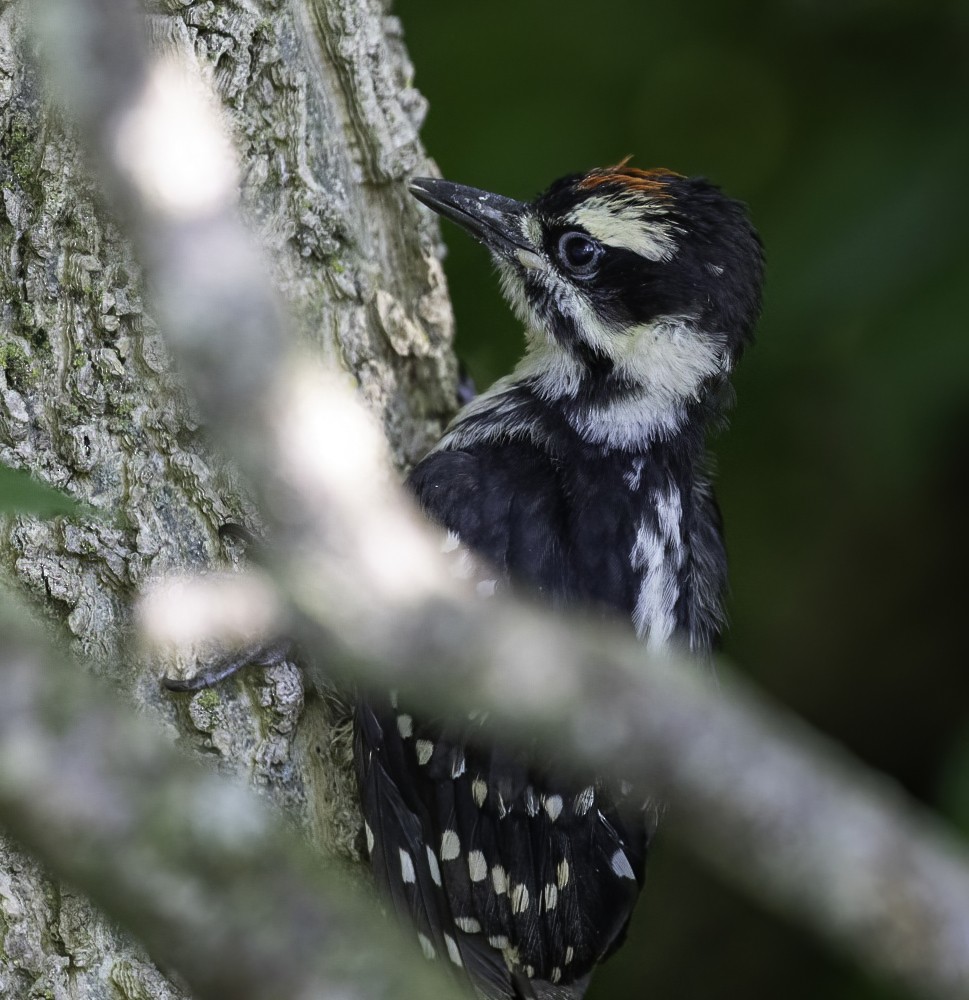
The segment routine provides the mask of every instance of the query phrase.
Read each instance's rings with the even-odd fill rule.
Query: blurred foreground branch
[[[401,981],[412,984],[417,996],[439,995],[444,986],[433,968],[398,941],[390,924],[375,934],[375,914],[345,870],[325,865],[248,790],[178,754],[154,724],[45,643],[37,630],[24,628],[23,614],[9,594],[0,591],[0,687],[0,823],[49,866],[52,872],[80,889],[148,946],[154,959],[177,971],[197,998],[245,1000],[400,997]]]
[[[109,191],[124,214],[153,278],[167,335],[211,427],[254,485],[273,533],[274,577],[292,625],[310,649],[325,651],[324,670],[413,691],[430,708],[472,704],[495,710],[511,739],[544,741],[578,764],[621,774],[673,802],[679,836],[730,881],[791,914],[880,972],[898,978],[921,995],[952,999],[969,994],[969,859],[961,845],[897,789],[728,677],[717,690],[686,665],[647,657],[642,647],[615,629],[556,617],[508,600],[476,601],[466,586],[449,575],[429,532],[397,492],[379,436],[344,384],[318,370],[289,344],[257,256],[233,211],[234,175],[213,140],[218,131],[188,94],[175,114],[163,112],[157,73],[145,57],[137,18],[130,7],[101,0],[72,0],[70,7],[48,0],[50,40],[72,27],[52,49],[66,98],[92,140]],[[176,182],[179,155],[211,165],[206,195]],[[117,65],[78,43],[74,27],[81,21],[83,39],[113,38],[112,51],[128,53]],[[67,840],[45,845],[50,858],[71,848]],[[137,155],[142,149],[165,149],[166,158]],[[181,968],[196,960],[186,939]],[[34,834],[18,825],[28,847]],[[295,953],[302,934],[292,925]]]

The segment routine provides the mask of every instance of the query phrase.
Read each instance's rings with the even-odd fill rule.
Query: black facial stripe
[[[535,282],[525,289],[536,311],[558,343],[582,363],[588,376],[598,385],[602,385],[613,377],[614,363],[612,359],[590,345],[580,337],[577,323],[574,317],[560,308],[555,296],[540,282]]]
[[[596,276],[587,289],[587,294],[596,312],[609,323],[618,328],[645,323],[663,315],[681,314],[688,311],[695,292],[688,282],[681,282],[675,262],[666,263],[650,261],[633,251],[623,248],[607,247]]]
[[[536,283],[537,295],[528,290],[529,297],[539,317],[544,323],[546,327],[560,345],[571,351],[580,342],[579,333],[575,318],[569,313],[561,309],[554,294],[541,283]]]
[[[531,272],[525,271],[523,276],[524,294],[533,312],[541,325],[546,325],[555,338],[564,344],[569,335],[574,334],[574,324],[570,323],[569,328],[560,332],[558,328],[560,320],[566,319],[558,307],[553,291],[542,277],[536,276]]]
[[[572,352],[584,365],[588,378],[600,385],[611,379],[615,367],[613,360],[577,337],[572,340],[571,346]]]

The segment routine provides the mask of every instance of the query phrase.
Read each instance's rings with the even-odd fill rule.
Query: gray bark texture
[[[105,664],[109,679],[141,711],[163,722],[185,750],[224,771],[244,775],[290,816],[316,848],[357,861],[360,853],[345,711],[337,697],[306,693],[297,667],[284,664],[189,698],[175,698],[159,690],[158,674],[196,665],[151,662],[130,647],[132,597],[149,579],[178,570],[232,569],[243,554],[217,533],[225,521],[260,527],[234,473],[211,450],[152,318],[151,298],[130,248],[97,202],[97,180],[86,175],[73,127],[52,110],[35,62],[26,2],[13,2],[0,13],[0,286],[0,462],[24,469],[112,516],[103,520],[18,518],[0,524],[0,568],[5,579],[31,596],[67,631],[76,651]],[[242,169],[242,200],[247,220],[265,247],[273,280],[302,338],[327,360],[342,366],[383,424],[399,469],[421,456],[453,411],[455,372],[450,346],[452,323],[433,229],[405,192],[403,177],[429,170],[417,135],[426,104],[409,82],[412,73],[398,23],[377,0],[258,0],[188,3],[166,0],[148,14],[153,49],[192,54],[218,93]],[[175,998],[184,994],[80,895],[51,880],[8,840],[0,839],[0,997]]]

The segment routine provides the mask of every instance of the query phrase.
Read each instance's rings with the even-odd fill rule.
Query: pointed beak
[[[408,189],[414,197],[432,210],[456,223],[469,232],[495,254],[532,268],[545,266],[536,248],[525,234],[523,224],[527,208],[525,203],[470,187],[435,178],[413,178]]]

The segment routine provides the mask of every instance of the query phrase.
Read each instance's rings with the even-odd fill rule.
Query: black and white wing
[[[556,1000],[582,996],[590,970],[619,944],[642,882],[647,838],[644,813],[624,801],[618,790],[592,780],[581,782],[556,770],[555,762],[509,752],[488,740],[487,722],[472,712],[463,726],[422,719],[390,698],[360,703],[357,714],[356,756],[368,845],[376,878],[399,915],[412,921],[426,956],[441,958],[470,979],[481,996],[492,998],[541,997]],[[485,593],[507,581],[524,564],[545,568],[557,559],[556,512],[546,508],[558,494],[539,483],[530,493],[518,459],[511,469],[507,457],[488,466],[488,458],[466,452],[436,452],[419,465],[409,480],[430,516],[450,530],[449,546],[465,545],[485,556],[496,580],[482,579]],[[532,476],[544,475],[537,455]],[[456,559],[469,559],[456,548]]]

